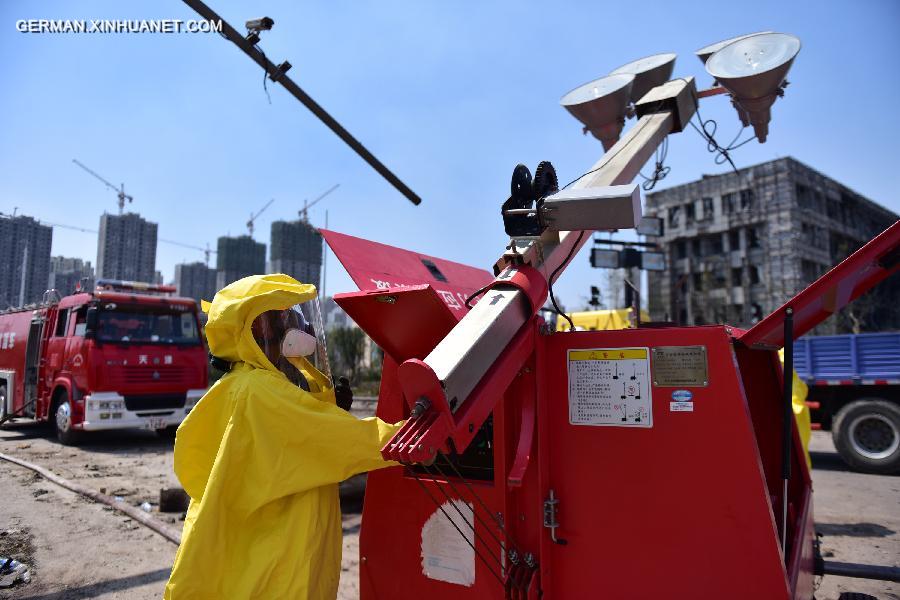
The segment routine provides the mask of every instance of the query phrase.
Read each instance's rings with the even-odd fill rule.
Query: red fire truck
[[[48,291],[40,304],[0,312],[0,422],[7,415],[20,415],[54,423],[59,440],[64,444],[73,444],[84,431],[141,427],[169,437],[205,391],[207,383],[206,351],[200,333],[197,305],[194,299],[175,297],[173,287],[121,281],[99,280],[93,293],[79,292],[62,298],[54,291]]]

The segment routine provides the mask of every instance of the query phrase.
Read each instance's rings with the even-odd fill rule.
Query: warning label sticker
[[[574,349],[568,351],[569,407],[569,423],[575,425],[634,427],[652,428],[652,402],[649,375],[649,348],[599,348],[595,349]]]

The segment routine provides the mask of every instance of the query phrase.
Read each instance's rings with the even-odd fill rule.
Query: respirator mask
[[[324,330],[318,297],[283,310],[266,311],[255,319],[252,327],[254,337],[270,362],[294,383],[309,391],[313,382],[312,390],[332,387]]]

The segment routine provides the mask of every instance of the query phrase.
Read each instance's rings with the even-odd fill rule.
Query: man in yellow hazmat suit
[[[337,483],[355,474],[391,465],[382,459],[380,449],[400,427],[375,418],[358,419],[336,405],[332,383],[319,359],[324,359],[321,323],[312,323],[303,309],[316,300],[316,288],[281,274],[243,278],[220,291],[210,306],[206,331],[211,355],[232,364],[229,372],[208,391],[177,430],[174,460],[175,473],[191,500],[173,570],[165,591],[164,599],[335,599],[339,582],[342,536]]]

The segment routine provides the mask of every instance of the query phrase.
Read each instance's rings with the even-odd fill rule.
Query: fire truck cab
[[[94,292],[82,292],[61,298],[55,291],[48,291],[42,303],[0,313],[0,418],[10,413],[54,423],[59,440],[65,444],[74,443],[82,432],[109,429],[140,428],[156,430],[162,435],[171,435],[204,392],[207,384],[206,350],[201,337],[196,301],[173,296],[174,287],[119,281],[99,280]]]

